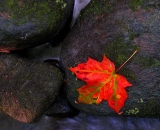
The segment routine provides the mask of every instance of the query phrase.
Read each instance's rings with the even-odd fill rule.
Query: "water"
[[[81,10],[85,8],[91,0],[74,0],[74,7],[73,12],[73,16],[71,24],[71,28],[73,26],[76,21],[76,19],[77,19],[79,15]]]
[[[34,124],[28,124],[22,123],[13,119],[12,118],[5,115],[0,114],[0,130],[160,130],[160,120],[155,118],[143,118],[123,117],[116,117],[98,116],[88,115],[84,113],[79,113],[78,115],[72,118],[66,117],[65,118],[59,117],[53,117],[43,116],[41,120],[38,122]]]

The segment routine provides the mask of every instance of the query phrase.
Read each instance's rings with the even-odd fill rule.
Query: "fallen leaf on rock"
[[[127,92],[126,92],[125,88],[129,86],[131,86],[133,85],[129,83],[124,76],[115,73],[115,66],[113,62],[112,62],[104,55],[102,62],[99,62],[91,58],[88,58],[88,61],[85,63],[81,63],[77,66],[73,68],[69,68],[77,77],[78,78],[86,82],[86,85],[83,86],[77,89],[79,93],[78,102],[79,103],[83,103],[90,104],[94,103],[98,104],[103,100],[109,101],[108,102],[109,107],[113,109],[115,112],[119,113],[120,109],[124,106],[124,103],[128,96]]]

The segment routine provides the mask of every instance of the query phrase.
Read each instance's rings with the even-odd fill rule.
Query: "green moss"
[[[147,117],[145,116],[150,117],[157,117],[157,119],[160,114],[159,109],[160,105],[158,104],[158,100],[156,99],[151,99],[148,101],[144,101],[141,97],[138,101],[139,105],[138,103],[138,108],[134,107],[136,108],[130,109],[124,112],[126,115],[134,116],[135,115],[141,117]]]
[[[156,103],[158,103],[158,100],[156,99],[150,99],[150,100],[144,103],[142,103],[140,111],[143,111],[139,113],[139,116],[142,117],[146,116],[151,117],[158,117],[160,114],[159,109],[160,105]]]
[[[127,115],[134,115],[139,113],[139,109],[137,108],[136,108],[126,111]]]
[[[141,97],[138,101],[138,103],[143,103],[144,102],[142,98]]]
[[[130,109],[124,112],[128,115],[135,115],[140,113],[140,112],[139,108],[132,108],[134,109]],[[141,97],[138,101],[138,103],[142,103],[141,104],[144,102],[142,98]]]
[[[56,3],[60,3],[61,5],[61,9],[65,8],[67,4],[62,0],[56,0]]]
[[[130,38],[128,42],[126,42],[125,43],[124,38],[123,34],[118,34],[114,39],[109,45],[106,49],[106,53],[107,57],[108,57],[114,61],[117,65],[116,66],[118,67],[124,63],[131,55],[135,50],[139,49],[139,46],[136,45],[131,42],[131,40]]]
[[[34,23],[35,22],[38,20],[38,23],[44,23],[44,18],[46,22],[46,24],[51,22],[50,27],[51,30],[56,24],[60,18],[61,17],[60,15],[66,6],[66,3],[62,2],[64,1],[62,0],[59,2],[55,2],[50,0],[39,2],[33,1],[35,2],[27,1],[22,1],[21,3],[17,0],[13,2],[13,0],[6,0],[5,5],[8,10],[7,10],[10,15],[11,18],[15,20],[14,22],[18,25],[20,25],[24,24],[29,21]],[[53,10],[52,8],[54,8],[54,12]]]
[[[133,43],[133,39],[139,35],[131,33],[130,32],[129,39],[126,43],[124,39],[124,35],[122,34],[118,34],[114,39],[107,47],[105,53],[106,51],[106,56],[113,62],[115,63],[116,69],[117,69],[132,55],[135,50],[139,50],[141,48]],[[125,76],[130,82],[134,82],[135,78],[134,72],[133,72],[126,67],[125,66],[123,67],[117,72]],[[134,60],[135,58],[135,56],[131,57],[133,58],[126,64],[129,64],[129,62]]]
[[[113,62],[114,62],[117,69],[130,57],[135,50],[139,49],[139,46],[136,45],[131,42],[131,39],[133,39],[133,35],[132,37],[128,42],[124,42],[124,38],[123,34],[118,34],[120,35],[117,35],[114,39],[109,45],[106,49],[106,56]],[[135,75],[134,77],[134,73],[125,67],[123,67],[119,72],[130,79],[132,81],[134,81]],[[129,62],[134,59],[134,57],[129,61]],[[135,37],[138,35],[134,35]]]
[[[138,7],[140,7],[148,11],[150,11],[150,8],[159,8],[160,6],[158,1],[154,0],[151,2],[151,0],[128,0],[128,2],[129,6],[133,9],[131,10],[137,11],[138,9]]]
[[[129,5],[135,12],[138,8],[138,7],[142,5],[143,0],[129,0],[128,3],[129,1]]]
[[[120,73],[121,74],[125,76],[125,78],[126,76],[128,80],[129,78],[129,80],[132,84],[135,80],[135,76],[134,72],[133,72],[130,70],[124,67],[125,68],[121,68]],[[118,73],[119,73],[119,72],[118,71]]]
[[[89,13],[91,13],[95,15],[101,15],[105,13],[110,12],[112,10],[113,6],[110,2],[110,0],[101,0],[101,2],[100,2],[97,0],[92,0],[87,7],[87,9],[84,9],[86,10],[82,13],[83,15],[84,16],[85,16]]]
[[[135,50],[139,50],[142,49],[138,46],[134,44],[134,38],[139,36],[138,34],[130,33],[129,38],[130,39],[126,42],[125,42],[123,34],[121,34],[117,35],[114,39],[107,47],[105,53],[106,51],[106,56],[112,61],[114,62],[117,69],[130,57]],[[160,66],[160,64],[159,60],[150,56],[145,57],[137,53],[137,54],[132,57],[132,58],[127,64],[132,61],[135,64],[144,69],[153,66],[151,67],[156,67]],[[128,77],[131,82],[133,82],[135,78],[134,73],[130,70],[128,69],[124,66],[119,72],[125,76]]]
[[[139,37],[139,33],[130,33],[129,38],[130,40],[134,40],[135,37]],[[128,31],[129,31],[129,30],[128,29]]]
[[[140,56],[138,56],[134,58],[135,65],[136,64],[137,64],[143,68],[147,68],[152,66],[156,67],[160,66],[160,62],[156,59],[150,56],[146,57]]]

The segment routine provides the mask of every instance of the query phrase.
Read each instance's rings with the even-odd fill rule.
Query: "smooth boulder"
[[[5,54],[1,54],[0,57],[0,78],[0,109],[1,113],[4,113],[10,116],[19,121],[27,123],[31,123],[35,122],[40,119],[45,112],[49,109],[54,102],[58,94],[60,89],[63,82],[63,76],[59,69],[58,68],[48,64],[41,62],[35,62],[27,60],[28,59],[21,58],[15,55]]]
[[[73,0],[59,0],[61,1],[53,0],[36,0],[28,1],[20,0],[22,1],[16,0],[1,0],[0,3],[0,35],[0,52],[9,52],[12,50],[17,50],[39,45],[47,42],[56,37],[64,28],[71,20],[74,2]]]
[[[115,63],[116,68],[120,67],[130,56],[136,49],[139,52],[117,73],[124,75],[127,79],[134,86],[126,88],[128,94],[128,98],[125,103],[124,107],[120,111],[122,116],[150,117],[160,117],[160,112],[159,110],[160,106],[159,102],[160,98],[160,52],[159,54],[160,46],[160,39],[159,34],[160,22],[160,13],[159,8],[156,4],[156,2],[152,2],[152,5],[146,1],[144,1],[141,3],[136,3],[136,5],[134,1],[123,2],[125,1],[112,2],[108,2],[108,6],[104,6],[108,1],[97,1],[99,2],[93,0],[89,5],[83,12],[77,23],[70,34],[65,40],[63,44],[62,49],[61,60],[63,68],[65,71],[65,77],[67,84],[67,96],[69,101],[73,106],[79,110],[90,114],[103,115],[118,115],[108,105],[107,101],[103,101],[98,105],[94,104],[90,104],[76,103],[78,99],[78,93],[77,89],[86,84],[81,80],[77,80],[75,75],[67,68],[70,67],[75,67],[79,63],[83,63],[87,61],[88,57],[90,57],[100,62],[101,62],[104,54],[113,62]]]

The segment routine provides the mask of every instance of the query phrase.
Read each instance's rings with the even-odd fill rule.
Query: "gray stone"
[[[151,7],[146,3],[142,5],[145,5],[146,10],[142,8],[141,4],[139,2],[137,6],[134,1],[130,0],[130,2],[119,1],[115,4],[116,3],[108,3],[108,6],[104,7],[103,5],[108,1],[97,1],[99,2],[93,0],[85,10],[81,16],[78,20],[77,24],[73,27],[72,31],[69,35],[65,40],[62,47],[61,60],[64,71],[65,69],[65,73],[67,84],[67,96],[69,101],[73,106],[79,110],[90,114],[103,115],[118,115],[108,106],[107,101],[102,101],[99,105],[93,104],[76,104],[75,102],[78,98],[78,93],[76,89],[80,87],[86,83],[76,79],[75,75],[72,74],[68,69],[68,67],[74,67],[79,63],[86,62],[89,56],[90,57],[101,62],[104,53],[109,59],[115,63],[116,68],[117,68],[126,61],[135,50],[138,50],[138,53],[117,73],[124,75],[127,79],[133,86],[126,89],[129,96],[125,103],[124,107],[121,109],[122,115],[126,116],[149,117],[160,117],[160,106],[159,102],[160,98],[160,52],[159,54],[160,47],[159,26],[160,22],[159,7]],[[136,11],[131,7],[136,6]]]
[[[1,7],[0,8],[0,52],[8,52],[12,50],[16,50],[34,46],[42,44],[47,42],[56,37],[59,32],[60,34],[60,32],[70,20],[71,19],[74,1],[72,0],[58,0],[60,1],[54,0],[35,0],[29,1],[21,0],[1,0],[0,3]]]
[[[0,57],[0,107],[1,111],[2,111],[15,119],[26,123],[32,123],[38,120],[45,112],[45,111],[49,109],[51,105],[54,101],[62,84],[63,80],[63,78],[62,74],[59,69],[53,66],[46,64],[47,63],[31,62],[29,61],[10,54],[1,54]]]
[[[45,112],[45,115],[49,116],[60,117],[72,117],[76,115],[77,115],[77,114],[79,111],[69,104],[66,96],[65,86],[63,86],[60,91],[58,96],[56,96],[56,98],[50,109]]]

